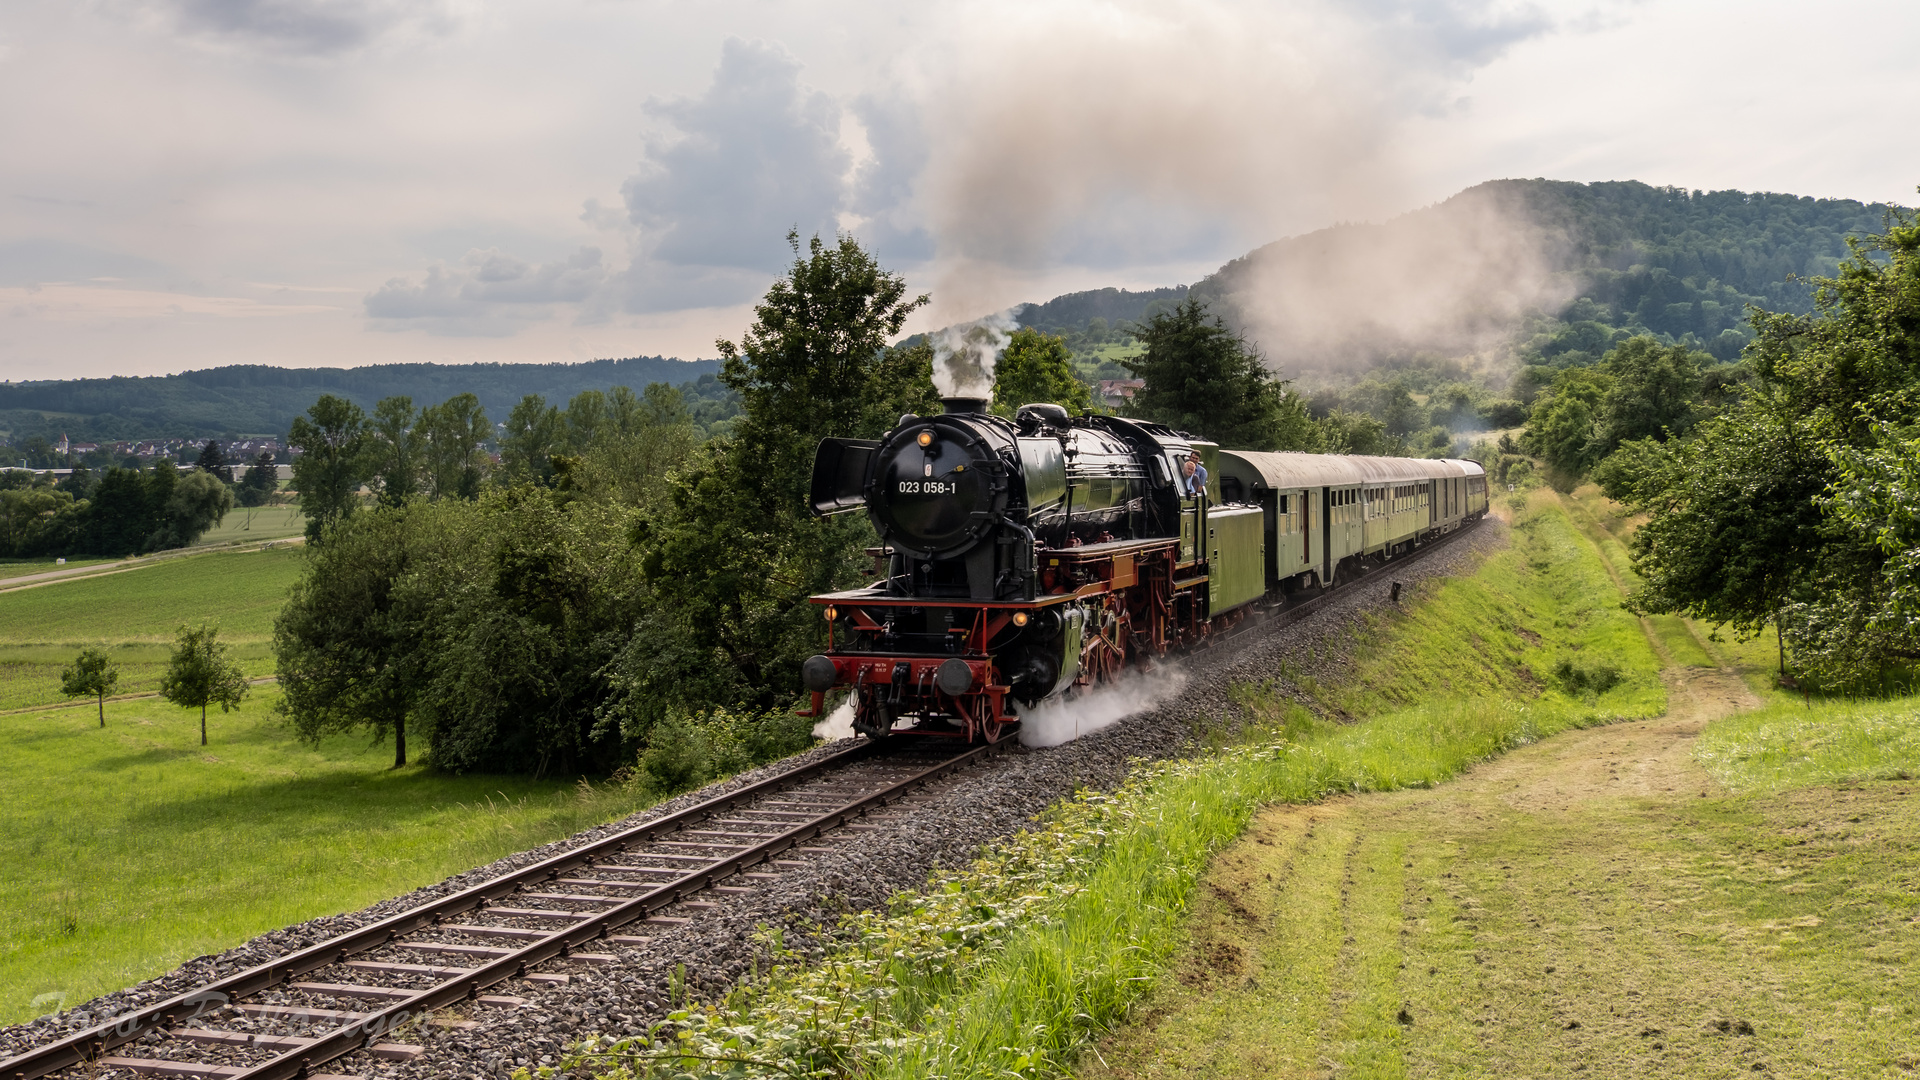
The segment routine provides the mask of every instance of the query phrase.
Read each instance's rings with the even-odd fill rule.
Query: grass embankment
[[[0,716],[0,792],[0,1022],[17,1022],[116,989],[267,931],[317,916],[351,910],[638,809],[634,792],[501,777],[446,777],[414,767],[393,771],[391,746],[371,746],[359,737],[330,738],[316,748],[300,747],[272,713],[278,691],[259,685],[239,712],[209,715],[211,746],[198,746],[198,714],[152,699],[109,703],[103,731],[92,707]],[[140,623],[126,610],[131,625],[161,632],[167,618]]]
[[[1248,835],[1210,865],[1174,971],[1136,1018],[1083,1064],[1085,1076],[1421,1076],[1666,1075],[1903,1076],[1920,1066],[1915,921],[1920,914],[1920,801],[1907,778],[1920,773],[1920,701],[1812,702],[1772,690],[1773,642],[1714,643],[1676,619],[1647,626],[1671,660],[1676,706],[1663,720],[1580,732],[1522,752],[1430,793],[1391,793],[1261,811]],[[1564,502],[1628,586],[1618,512],[1586,491]],[[1745,683],[1709,665],[1737,667]]]
[[[1120,1019],[1164,968],[1177,945],[1197,882],[1212,853],[1241,833],[1260,804],[1314,801],[1340,793],[1431,787],[1473,764],[1557,731],[1660,711],[1665,701],[1655,658],[1629,618],[1603,602],[1613,591],[1594,553],[1557,506],[1541,504],[1522,517],[1512,549],[1494,556],[1474,575],[1423,590],[1406,612],[1366,627],[1353,681],[1334,687],[1300,686],[1329,708],[1365,718],[1334,724],[1283,698],[1274,685],[1239,689],[1250,722],[1226,750],[1189,761],[1146,766],[1115,796],[1086,795],[1056,813],[1045,830],[1021,837],[968,870],[938,878],[928,892],[848,923],[844,944],[817,965],[795,959],[768,979],[743,988],[718,1010],[691,1010],[658,1034],[660,1041],[594,1047],[587,1064],[610,1074],[650,1065],[646,1055],[667,1053],[666,1069],[723,1070],[729,1057],[767,1075],[822,1066],[873,1076],[1031,1075],[1061,1071],[1087,1039]]]
[[[127,569],[52,582],[0,594],[0,711],[61,703],[60,672],[84,646],[104,646],[120,669],[119,694],[156,692],[178,626],[209,620],[219,624],[221,640],[231,646],[230,654],[254,677],[272,675],[271,624],[300,568],[300,551],[292,549],[214,553],[131,564]]]

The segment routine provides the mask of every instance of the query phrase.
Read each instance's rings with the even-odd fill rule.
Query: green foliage
[[[366,450],[370,439],[363,412],[356,404],[332,395],[321,395],[305,416],[297,417],[291,426],[289,441],[298,454],[293,463],[293,484],[300,494],[300,506],[308,521],[308,541],[319,543],[328,528],[351,514],[358,506],[357,489],[371,477]]]
[[[85,648],[76,658],[72,666],[63,671],[61,681],[61,692],[68,697],[96,696],[101,726],[105,727],[104,698],[113,692],[119,680],[118,668],[105,652],[97,648]]]
[[[646,578],[655,596],[639,631],[615,664],[621,725],[639,733],[663,718],[669,705],[694,710],[725,704],[764,710],[791,699],[801,660],[818,649],[819,625],[805,597],[859,582],[872,532],[866,520],[850,515],[815,520],[805,508],[814,450],[822,436],[874,437],[889,429],[902,413],[937,410],[931,383],[931,349],[924,343],[890,348],[885,344],[926,297],[910,297],[901,278],[885,270],[849,236],[830,246],[815,236],[803,252],[797,235],[788,236],[796,257],[787,274],[769,289],[741,343],[719,342],[725,361],[720,380],[740,395],[743,409],[730,438],[706,444],[673,479],[661,511],[641,528]]]
[[[424,629],[418,596],[409,597],[403,583],[419,555],[417,538],[411,534],[418,518],[433,511],[419,500],[357,516],[335,526],[327,544],[312,551],[306,572],[295,584],[273,627],[278,679],[283,695],[279,706],[299,737],[316,745],[326,734],[365,729],[379,741],[394,736],[396,769],[406,764],[406,721],[427,681],[419,638]]]
[[[504,479],[507,483],[528,482],[550,486],[554,477],[553,456],[565,449],[565,420],[558,409],[548,405],[540,395],[529,395],[515,405],[507,420],[500,446]]]
[[[435,500],[452,498],[473,499],[478,495],[485,479],[488,461],[484,448],[492,436],[492,428],[477,395],[461,392],[440,404],[423,410],[419,424],[424,433],[426,491]]]
[[[910,314],[927,303],[927,296],[909,297],[904,279],[883,269],[853,238],[844,236],[830,247],[814,236],[803,253],[797,232],[787,237],[796,257],[787,275],[775,282],[755,309],[755,319],[738,344],[725,340],[715,343],[724,361],[720,381],[740,395],[743,411],[733,432],[741,453],[753,460],[753,471],[766,477],[763,492],[797,508],[806,492],[815,444],[821,436],[881,432],[916,405],[927,409],[931,399],[922,376],[922,352],[887,348]]]
[[[798,717],[785,708],[756,712],[716,708],[689,714],[674,709],[651,728],[638,759],[636,780],[650,796],[664,798],[687,791],[755,766],[775,761],[813,746],[812,718]]]
[[[217,702],[225,713],[237,707],[248,692],[249,684],[244,670],[226,656],[227,646],[217,640],[217,629],[209,623],[195,627],[181,627],[167,670],[161,681],[160,695],[175,706],[201,709],[200,743],[207,746],[206,717],[208,706]]]
[[[1397,447],[1387,434],[1386,423],[1364,413],[1356,413],[1335,409],[1319,421],[1322,437],[1322,447],[1326,453],[1380,456],[1391,454]]]
[[[381,503],[385,505],[400,505],[420,492],[422,459],[425,447],[425,434],[417,424],[418,416],[410,397],[401,395],[381,399],[374,408],[368,451],[371,456],[371,472],[376,482]]]
[[[1755,311],[1756,338],[1747,355],[1755,384],[1685,445],[1637,449],[1631,459],[1606,477],[1610,488],[1653,517],[1635,538],[1635,565],[1647,583],[1634,602],[1644,611],[1685,611],[1754,634],[1768,619],[1777,622],[1800,665],[1829,689],[1858,689],[1874,684],[1889,661],[1920,656],[1905,568],[1914,530],[1902,523],[1911,497],[1911,452],[1903,446],[1920,414],[1920,228],[1903,212],[1891,216],[1886,234],[1850,243],[1853,256],[1840,266],[1838,277],[1819,280],[1813,315]]]
[[[1003,416],[1012,416],[1019,406],[1034,403],[1055,403],[1076,415],[1088,411],[1092,404],[1089,388],[1075,376],[1071,352],[1063,338],[1023,327],[1014,333],[996,366],[993,400],[993,410]]]
[[[195,462],[195,467],[199,470],[214,475],[225,483],[227,479],[225,468],[228,463],[217,441],[209,440],[205,444]]]
[[[1130,331],[1146,348],[1141,355],[1121,362],[1145,382],[1126,411],[1132,415],[1210,439],[1222,446],[1257,450],[1318,449],[1322,442],[1302,400],[1269,372],[1259,354],[1191,297],[1169,311],[1160,312]]]
[[[0,489],[0,555],[16,558],[29,558],[78,550],[87,503],[76,503],[73,495],[46,485],[37,485],[32,487]]]

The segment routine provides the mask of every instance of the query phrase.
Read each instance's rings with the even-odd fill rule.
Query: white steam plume
[[[854,735],[853,722],[855,715],[855,696],[849,693],[837,707],[813,726],[812,735],[830,741],[835,741],[850,738]]]
[[[1479,186],[1441,203],[1377,225],[1342,225],[1272,244],[1227,267],[1207,284],[1219,296],[1216,311],[1292,370],[1365,368],[1393,353],[1432,352],[1456,356],[1489,350],[1511,338],[1529,310],[1558,310],[1577,293],[1574,275],[1554,271],[1568,264],[1567,239],[1542,226],[1510,185],[1496,183]]]
[[[1206,0],[1171,6],[1135,0],[1068,0],[1051,4],[971,3],[952,10],[950,33],[934,37],[958,44],[927,64],[924,118],[932,137],[919,191],[939,254],[931,321],[952,322],[1025,298],[1016,292],[1042,268],[1193,261],[1335,220],[1362,218],[1405,201],[1384,115],[1402,86],[1355,25],[1330,6],[1245,4]]]
[[[931,335],[935,353],[933,372],[934,383],[941,397],[988,398],[992,396],[996,362],[1018,325],[1010,309],[974,321],[948,327]]]
[[[1031,748],[1056,746],[1115,724],[1121,720],[1155,706],[1176,694],[1187,682],[1188,676],[1181,669],[1168,665],[1146,673],[1129,672],[1114,682],[1102,685],[1069,699],[1058,697],[1045,700],[1031,709],[1015,704],[1015,711],[1021,718],[1020,741]]]

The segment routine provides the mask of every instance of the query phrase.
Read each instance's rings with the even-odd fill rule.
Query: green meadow
[[[84,646],[104,647],[120,668],[119,695],[156,692],[178,627],[206,620],[217,624],[234,657],[256,678],[272,674],[271,636],[273,619],[298,573],[302,557],[298,546],[136,561],[70,580],[57,580],[0,593],[0,711],[51,705],[65,700],[59,690],[60,672]]]
[[[316,747],[298,744],[272,711],[278,695],[271,684],[256,687],[238,712],[209,715],[209,746],[198,745],[198,714],[153,698],[109,703],[104,731],[90,707],[0,715],[0,792],[0,866],[0,1022],[17,1022],[136,982],[284,925],[360,907],[633,811],[641,801],[626,790],[520,778],[443,776],[417,767],[391,769],[392,750],[357,737],[329,738]]]
[[[301,566],[301,548],[287,547],[130,562],[90,576],[0,593],[0,762],[0,993],[0,1023],[17,1022],[165,972],[179,963],[304,919],[354,909],[630,812],[644,801],[630,790],[580,787],[569,781],[436,774],[417,766],[393,771],[391,749],[354,736],[301,745],[274,711],[278,693],[272,682],[256,684],[241,710],[209,717],[210,746],[198,746],[198,714],[143,695],[155,692],[179,625],[212,620],[250,675],[272,674],[271,623]],[[59,692],[59,672],[87,645],[104,646],[121,668],[120,699],[107,702],[104,730],[90,700],[68,705]]]

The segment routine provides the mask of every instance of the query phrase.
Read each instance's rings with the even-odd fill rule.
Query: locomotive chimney
[[[942,400],[946,413],[984,413],[989,399],[976,397],[943,397]]]

